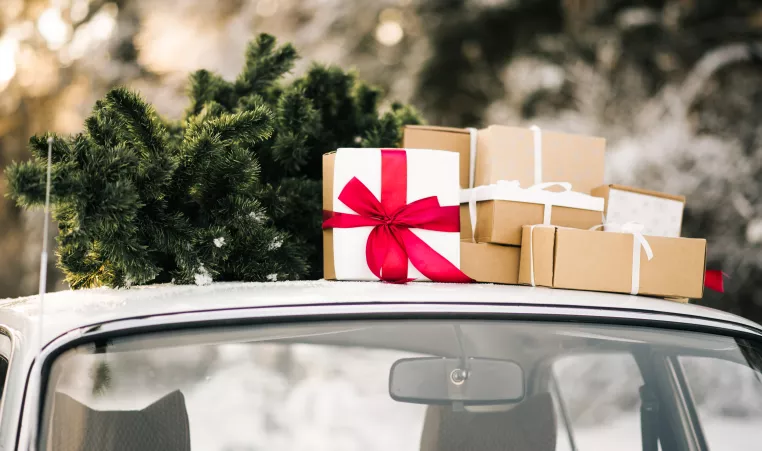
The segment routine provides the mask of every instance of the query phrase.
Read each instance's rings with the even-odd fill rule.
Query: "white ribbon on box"
[[[610,223],[605,223],[596,226],[588,230],[596,230],[603,227],[606,233],[627,233],[633,235],[632,270],[632,282],[630,294],[637,295],[639,291],[640,271],[641,260],[640,255],[641,248],[644,250],[649,261],[653,258],[653,252],[648,242],[642,234],[643,225],[635,222],[629,222],[624,224]],[[530,280],[531,286],[536,286],[534,274],[533,243],[533,231],[535,227],[556,227],[545,224],[531,225],[529,230]],[[557,227],[564,229],[564,227]]]
[[[470,139],[469,170],[469,188],[473,188],[475,183],[475,166],[476,158],[477,142],[478,130],[475,128],[466,128],[469,131]]]
[[[540,127],[535,125],[531,125],[530,129],[533,133],[534,145],[533,147],[534,151],[534,181],[535,185],[543,183],[542,180],[542,171],[543,167],[542,156],[542,133]]]
[[[533,249],[533,230],[537,227],[549,227],[553,228],[556,226],[552,226],[544,224],[538,224],[530,226],[529,233],[529,244],[530,266],[530,283],[532,287],[536,287],[535,278],[534,268]]]
[[[474,241],[477,217],[476,203],[480,201],[497,200],[539,204],[544,205],[543,225],[551,225],[551,217],[552,207],[556,206],[603,212],[605,199],[577,192],[571,191],[571,184],[564,182],[550,182],[534,185],[528,188],[521,188],[518,181],[499,181],[495,184],[481,186],[467,190],[461,190],[460,201],[469,204],[469,213],[471,221],[472,235]],[[565,191],[557,192],[549,191],[545,188],[560,186]]]
[[[533,132],[534,172],[534,184],[538,185],[543,183],[542,178],[543,161],[542,160],[543,151],[542,146],[542,131],[540,127],[536,125],[532,125],[529,129]],[[465,129],[469,130],[470,140],[470,156],[469,161],[470,165],[469,178],[469,188],[474,188],[475,180],[475,167],[477,144],[478,129],[470,127]]]
[[[642,233],[644,228],[643,224],[634,222],[620,223],[606,222],[589,229],[594,230],[601,228],[607,233],[627,233],[633,235],[632,272],[632,280],[631,295],[637,295],[639,291],[640,269],[641,262],[640,255],[641,248],[644,250],[649,261],[653,258],[653,253],[652,249]]]

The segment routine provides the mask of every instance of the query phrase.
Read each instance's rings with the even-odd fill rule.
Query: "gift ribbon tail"
[[[409,259],[413,266],[424,276],[434,282],[467,283],[475,282],[444,257],[433,249],[421,239],[408,229],[400,229],[397,234],[403,241]]]
[[[709,289],[720,293],[724,293],[724,272],[717,270],[706,270],[705,275],[705,287]]]

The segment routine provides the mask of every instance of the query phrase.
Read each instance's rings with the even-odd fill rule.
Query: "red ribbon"
[[[717,292],[724,293],[724,281],[723,276],[725,275],[722,271],[718,270],[706,270],[705,275],[705,287],[712,290]]]
[[[379,201],[361,181],[354,176],[343,188],[337,199],[358,214],[332,213],[323,223],[323,229],[338,228],[373,227],[366,244],[366,260],[372,273],[381,280],[396,283],[403,283],[413,280],[408,277],[408,260],[423,275],[432,281],[465,283],[474,281],[413,233],[411,228],[445,232],[460,232],[459,206],[440,206],[437,197],[433,195],[407,204],[407,166],[406,151],[398,149],[381,149],[381,200]]]

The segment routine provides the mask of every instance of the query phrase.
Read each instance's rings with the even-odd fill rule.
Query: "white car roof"
[[[490,304],[510,306],[541,306],[582,307],[598,318],[610,311],[612,315],[622,310],[646,313],[670,314],[731,323],[760,330],[760,326],[753,322],[732,314],[701,306],[641,296],[504,285],[472,284],[412,283],[402,285],[372,282],[303,281],[299,282],[237,283],[216,283],[204,286],[166,284],[114,290],[105,288],[49,293],[45,296],[43,327],[45,343],[74,329],[117,320],[157,315],[248,307],[276,307],[336,304],[369,303],[429,303]],[[38,295],[20,298],[0,300],[0,323],[20,331],[28,336],[35,335],[39,313]]]

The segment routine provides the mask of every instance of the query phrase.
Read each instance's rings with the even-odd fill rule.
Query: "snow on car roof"
[[[738,316],[705,307],[654,298],[606,293],[504,285],[473,284],[412,283],[403,285],[372,282],[321,281],[251,283],[243,282],[215,283],[205,286],[167,284],[118,289],[103,288],[49,293],[45,296],[44,324],[46,341],[74,329],[115,320],[163,314],[251,307],[271,307],[351,303],[482,303],[508,305],[583,307],[600,316],[601,312],[621,310],[692,316],[704,319],[730,322],[760,330],[759,325]],[[28,329],[36,323],[39,310],[38,296],[0,300],[0,323],[16,329]]]

